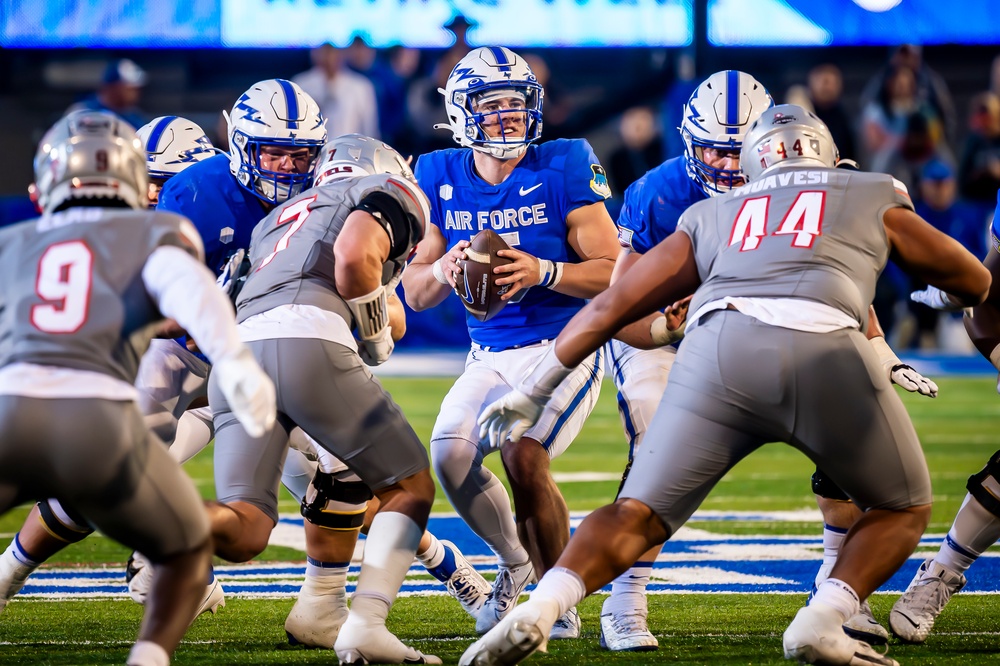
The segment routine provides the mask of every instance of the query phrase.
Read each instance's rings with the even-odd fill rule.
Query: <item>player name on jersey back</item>
[[[827,184],[829,179],[830,171],[810,171],[800,170],[770,175],[751,182],[735,190],[735,196],[744,196],[765,190],[788,186],[790,184],[798,186]]]
[[[490,210],[471,211],[461,210],[445,210],[445,229],[452,230],[465,230],[478,232],[488,227],[499,233],[516,228],[549,223],[546,213],[546,203],[542,202],[528,206]]]

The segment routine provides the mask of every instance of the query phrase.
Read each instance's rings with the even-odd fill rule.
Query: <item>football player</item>
[[[56,497],[85,524],[148,555],[155,570],[152,598],[127,664],[165,666],[196,613],[210,568],[211,548],[205,510],[193,484],[144,424],[136,402],[135,382],[139,359],[156,327],[168,316],[186,327],[216,364],[219,384],[247,429],[262,433],[275,421],[274,387],[239,340],[227,301],[202,263],[202,242],[190,222],[177,215],[145,211],[147,180],[144,152],[133,128],[110,112],[76,111],[61,119],[42,139],[35,160],[35,182],[43,217],[0,231],[0,336],[4,341],[0,355],[0,509],[5,510],[28,498]]]
[[[470,238],[487,227],[499,233],[512,248],[499,252],[512,263],[496,269],[507,305],[488,322],[467,316],[472,345],[464,371],[445,398],[432,432],[431,453],[436,475],[457,512],[497,555],[500,571],[477,620],[477,632],[486,632],[507,613],[532,578],[550,568],[569,539],[568,509],[549,472],[550,460],[567,449],[596,403],[603,371],[600,352],[592,353],[560,390],[538,424],[525,438],[502,449],[502,459],[514,496],[514,513],[504,486],[483,464],[484,456],[498,450],[476,434],[475,415],[524,370],[543,356],[555,335],[587,300],[607,287],[616,252],[614,226],[603,201],[610,196],[606,174],[586,140],[556,140],[536,145],[542,130],[542,88],[523,57],[502,46],[474,49],[455,65],[442,92],[449,121],[446,125],[461,148],[435,151],[420,157],[415,168],[418,182],[431,199],[431,224],[403,278],[406,302],[417,311],[439,305],[454,289]],[[553,633],[556,638],[579,636],[579,615],[569,608]]]
[[[276,383],[279,407],[278,423],[261,437],[241,427],[221,386],[211,377],[209,390],[216,428],[215,455],[216,501],[209,509],[216,554],[234,561],[247,561],[265,548],[277,518],[277,486],[291,430],[298,427],[339,459],[348,462],[358,481],[334,480],[333,491],[365,501],[374,493],[381,502],[369,529],[360,573],[347,618],[339,630],[334,647],[342,663],[441,663],[439,659],[407,647],[385,627],[386,618],[424,532],[434,492],[426,451],[401,411],[366,366],[385,362],[393,348],[392,321],[402,315],[402,306],[390,309],[388,296],[414,247],[423,237],[429,213],[427,200],[402,156],[375,139],[346,137],[333,152],[354,156],[361,169],[320,168],[319,185],[277,207],[254,230],[250,245],[251,268],[236,304],[240,335]],[[336,610],[342,621],[346,605]]]
[[[808,663],[897,665],[895,661],[843,632],[842,624],[858,612],[860,602],[897,570],[915,548],[930,516],[931,491],[929,474],[911,419],[863,334],[877,278],[890,255],[908,272],[951,293],[964,307],[981,303],[990,287],[990,273],[962,246],[917,216],[904,186],[888,175],[835,170],[837,151],[828,129],[814,114],[791,104],[767,109],[747,131],[739,160],[749,184],[728,194],[696,203],[681,216],[677,232],[648,252],[611,288],[594,299],[566,326],[541,362],[510,392],[486,408],[479,421],[492,441],[516,440],[535,422],[552,392],[574,367],[625,325],[694,292],[686,335],[659,407],[617,501],[588,515],[554,568],[542,578],[529,600],[466,651],[459,664],[513,664],[544,646],[547,633],[560,614],[629,568],[641,553],[676,533],[729,468],[767,442],[784,440],[807,455],[866,510],[850,530],[829,577],[783,633],[784,656]]]
[[[751,75],[733,69],[712,74],[696,88],[686,105],[681,130],[686,151],[650,171],[628,188],[618,221],[620,250],[612,280],[614,284],[650,249],[676,231],[679,218],[690,205],[723,194],[744,184],[739,158],[742,141],[751,124],[774,103],[764,86]],[[629,455],[623,479],[627,477],[634,456],[665,389],[677,351],[676,343],[683,335],[683,323],[687,305],[686,298],[663,313],[655,313],[623,329],[608,345],[617,390],[619,411],[629,444]],[[603,604],[601,616],[601,646],[611,650],[639,651],[657,649],[657,640],[648,629],[645,591],[659,547],[646,553],[612,585],[612,593]],[[860,513],[842,492],[817,469],[812,482],[824,519],[824,564],[817,575],[816,584],[822,583],[836,558],[838,545]],[[874,313],[870,310],[869,334],[889,377],[909,390],[932,395],[938,388],[899,360],[885,342]],[[866,600],[858,617],[849,619],[846,628],[873,642],[885,643],[889,634],[874,620]]]
[[[139,365],[138,380],[138,402],[147,427],[169,446],[173,443],[178,413],[200,395],[204,398],[208,365],[205,360],[183,350],[173,341],[154,339]],[[50,498],[33,507],[21,528],[0,558],[0,611],[23,586],[30,574],[42,563],[70,544],[86,538],[93,530],[71,509],[63,506],[58,499]],[[166,116],[155,119],[137,131],[146,159],[148,183],[144,201],[147,207],[154,208],[163,183],[184,169],[217,153],[199,126],[189,120],[175,116]],[[213,580],[206,591],[199,614],[225,605],[221,584]],[[175,366],[177,382],[162,382],[161,359]],[[198,451],[186,455],[183,447],[173,447],[169,450],[176,461],[183,463]],[[145,560],[140,557],[138,566],[130,559],[130,571],[133,576]],[[145,577],[150,581],[152,572],[147,570]]]
[[[996,451],[983,469],[969,478],[967,485],[968,492],[946,537],[935,556],[922,563],[904,593],[895,603],[890,614],[890,627],[896,636],[908,642],[921,643],[927,639],[937,618],[953,595],[966,585],[965,571],[1000,538],[1000,452]],[[998,203],[991,227],[992,246],[983,262],[995,280],[986,301],[972,309],[964,319],[965,326],[977,349],[1000,371],[1000,286],[996,280],[1000,273],[1000,196],[998,192]],[[933,286],[910,295],[913,300],[944,311],[961,311],[962,302]]]

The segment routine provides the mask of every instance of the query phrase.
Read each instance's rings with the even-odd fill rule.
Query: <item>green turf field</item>
[[[650,624],[662,644],[659,652],[636,655],[609,654],[597,648],[599,600],[589,599],[582,607],[584,639],[553,644],[551,654],[532,658],[538,664],[601,664],[605,663],[754,664],[782,663],[780,635],[805,596],[770,594],[667,594],[650,597]],[[941,397],[935,400],[903,394],[924,445],[934,482],[935,504],[929,533],[945,533],[965,493],[965,481],[1000,445],[1000,402],[992,378],[940,379]],[[54,601],[14,600],[0,617],[0,664],[89,664],[122,663],[138,626],[140,608],[131,602],[118,600]],[[218,615],[199,618],[175,657],[175,664],[271,664],[336,663],[332,653],[283,648],[283,620],[293,601],[232,598]],[[790,510],[815,508],[808,481],[813,469],[806,457],[784,445],[769,445],[739,465],[711,494],[703,508],[718,510]],[[905,664],[1000,664],[1000,595],[960,595],[948,608],[926,646],[891,645],[891,654]],[[389,627],[423,651],[435,653],[453,664],[474,637],[472,621],[448,597],[404,597],[394,607]],[[614,401],[613,387],[607,383],[598,408],[576,444],[552,466],[555,472],[617,472],[625,465],[625,445]],[[388,379],[384,381],[426,442],[441,399],[451,382],[443,379]],[[126,550],[97,535],[60,553],[51,565],[124,563]],[[568,482],[561,485],[571,510],[589,510],[606,503],[614,494],[617,481]],[[762,524],[701,522],[698,529],[750,534],[817,534],[821,527],[815,522]],[[206,498],[212,495],[210,450],[186,466]],[[26,514],[27,507],[10,512],[0,523],[5,545]],[[271,547],[260,560],[303,561],[303,555],[296,550]],[[885,620],[895,596],[876,595],[871,602],[878,618]],[[450,512],[447,500],[439,492],[434,511]],[[285,495],[280,511],[296,512],[295,503]],[[500,459],[494,455],[488,465],[498,471]]]

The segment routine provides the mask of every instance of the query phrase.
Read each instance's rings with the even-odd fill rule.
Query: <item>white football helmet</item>
[[[202,128],[191,120],[177,116],[163,116],[157,118],[138,129],[137,133],[147,154],[147,170],[151,179],[166,180],[193,164],[213,156],[221,152],[214,148]]]
[[[773,99],[761,83],[748,74],[733,69],[714,73],[698,86],[685,106],[680,130],[685,146],[684,157],[688,174],[704,192],[713,197],[725,193],[744,182],[739,169],[718,169],[704,162],[703,153],[705,148],[739,152],[746,133],[753,122],[767,109],[773,106]]]
[[[768,109],[755,121],[746,135],[741,153],[741,165],[748,181],[755,180],[772,169],[783,167],[836,167],[839,159],[839,153],[828,127],[813,113],[797,105],[785,104]]]
[[[435,128],[451,129],[455,141],[459,144],[504,160],[517,158],[524,153],[530,143],[540,138],[542,127],[542,107],[543,91],[534,74],[524,59],[505,47],[482,47],[473,50],[458,62],[449,76],[445,89],[438,89],[444,95],[449,124],[435,124]],[[525,127],[522,135],[510,135],[490,136],[483,123],[494,126],[502,123],[505,118],[523,118]],[[522,102],[524,107],[477,112],[478,105],[500,98],[513,98]]]
[[[93,199],[96,205],[115,205],[116,200],[136,209],[145,208],[147,184],[146,157],[139,139],[133,127],[113,113],[101,111],[79,110],[63,116],[42,138],[34,159],[35,191],[39,209],[46,213],[54,212],[70,200]]]
[[[411,181],[416,182],[414,175],[407,162],[395,149],[380,140],[359,134],[347,134],[331,140],[322,148],[315,172],[314,185],[318,186],[346,178],[352,178],[376,174],[389,174],[400,175]]]
[[[229,130],[230,154],[230,170],[240,184],[261,199],[272,204],[278,204],[300,193],[311,186],[312,174],[320,149],[327,139],[326,121],[315,101],[295,83],[282,79],[270,79],[256,83],[239,98],[226,118]],[[266,169],[261,166],[261,147],[309,148],[308,164],[294,173],[288,173]]]

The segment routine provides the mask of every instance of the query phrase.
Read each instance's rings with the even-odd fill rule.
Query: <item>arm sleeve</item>
[[[164,316],[172,318],[194,338],[200,349],[213,363],[239,351],[242,347],[236,328],[232,306],[223,292],[218,288],[210,271],[181,248],[173,246],[160,246],[155,249],[147,259],[142,271],[144,285]]]

